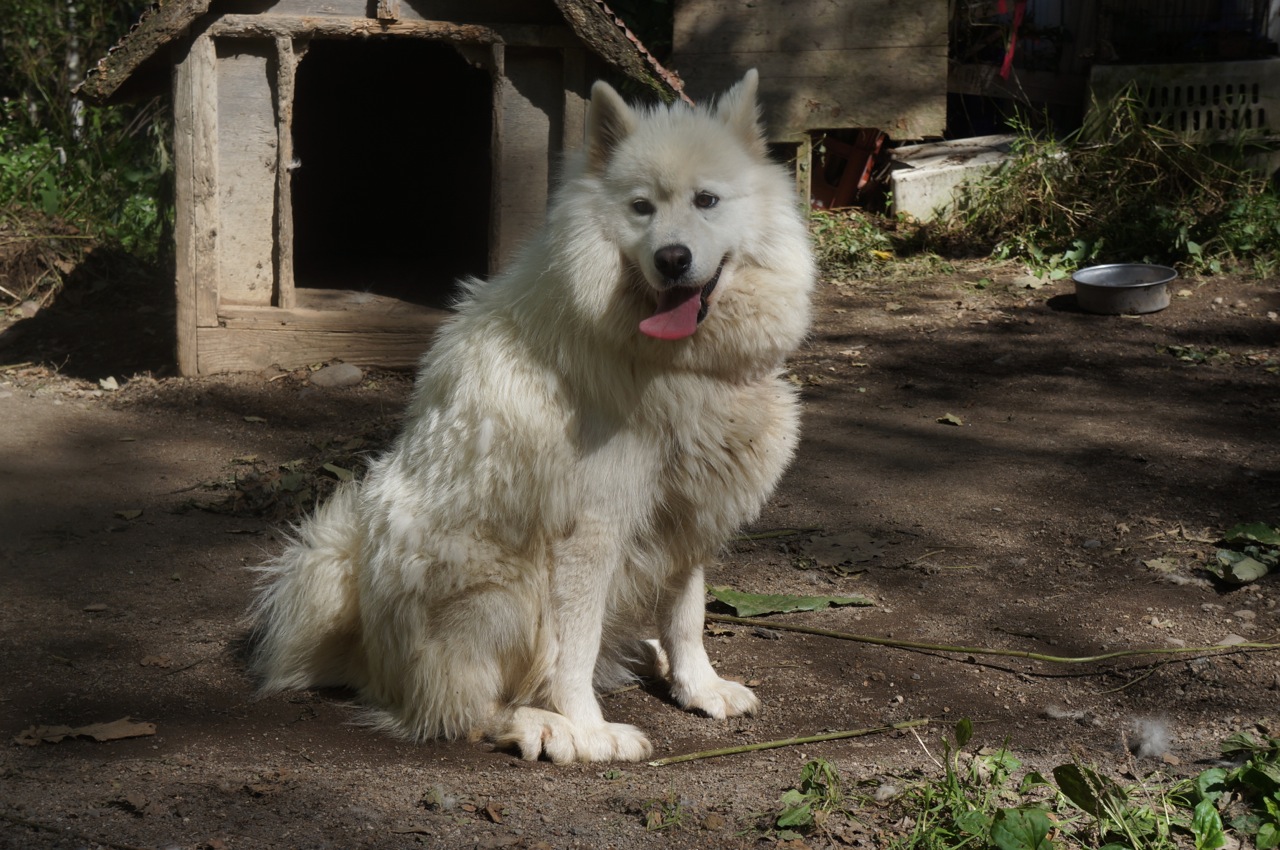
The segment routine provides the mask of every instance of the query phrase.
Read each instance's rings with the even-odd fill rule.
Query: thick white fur
[[[505,273],[487,282],[469,281],[460,308],[425,355],[404,430],[361,483],[346,485],[299,529],[283,554],[263,568],[267,577],[251,614],[256,634],[252,666],[265,692],[320,686],[354,687],[381,728],[406,737],[483,737],[556,762],[642,759],[652,747],[638,728],[605,721],[594,688],[613,686],[647,657],[667,676],[674,701],[718,719],[756,711],[759,701],[749,689],[715,674],[702,644],[705,566],[736,528],[755,517],[794,453],[798,430],[798,402],[779,369],[807,331],[813,271],[806,228],[787,173],[765,160],[752,71],[711,109],[677,106],[634,110],[603,82],[593,88],[586,144],[553,197],[544,229]],[[676,243],[688,246],[693,259],[684,283],[701,285],[723,264],[705,319],[689,338],[663,341],[638,333],[664,283],[652,260],[657,249]],[[698,192],[716,195],[716,205],[694,203]]]

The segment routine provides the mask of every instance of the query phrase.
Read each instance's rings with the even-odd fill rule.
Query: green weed
[[[1264,270],[1273,267],[1280,252],[1280,197],[1265,177],[1246,168],[1247,139],[1228,144],[1210,144],[1142,121],[1143,103],[1131,96],[1122,96],[1094,112],[1092,120],[1079,132],[1060,140],[1032,130],[1027,124],[1014,122],[1016,138],[1006,163],[962,192],[949,219],[933,228],[928,237],[934,244],[964,243],[983,247],[999,258],[1020,259],[1041,277],[1061,277],[1082,265],[1098,262],[1156,262],[1179,265],[1204,274],[1221,271],[1225,263],[1249,260]]]
[[[799,837],[799,833],[807,831],[816,826],[822,826],[831,814],[844,809],[845,796],[840,776],[836,766],[822,758],[810,760],[803,768],[798,786],[787,790],[781,797],[779,809],[773,818],[773,825],[778,831],[778,837],[784,840]]]
[[[1280,738],[1258,739],[1246,732],[1231,736],[1222,746],[1222,756],[1234,766],[1209,768],[1191,779],[1173,780],[1157,772],[1125,785],[1076,760],[1052,769],[1052,780],[1034,771],[1015,779],[1021,763],[1004,748],[972,754],[961,752],[973,733],[969,721],[961,721],[953,731],[955,743],[944,741],[943,777],[918,781],[898,802],[899,834],[887,845],[897,850],[953,850],[957,848],[998,848],[1002,850],[1051,850],[1055,848],[1095,848],[1099,850],[1216,850],[1246,840],[1259,850],[1280,848]]]

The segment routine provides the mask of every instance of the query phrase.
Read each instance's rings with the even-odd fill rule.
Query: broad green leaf
[[[976,836],[981,836],[987,833],[991,822],[985,813],[977,809],[968,809],[955,818],[955,825],[957,829],[966,834]]]
[[[1203,800],[1215,802],[1228,790],[1225,783],[1227,773],[1225,769],[1219,768],[1213,768],[1204,771],[1195,777],[1194,784],[1198,796]]]
[[[1195,808],[1192,821],[1192,829],[1196,850],[1218,850],[1226,844],[1226,838],[1220,816],[1212,801],[1204,799]]]
[[[1280,793],[1280,764],[1266,762],[1255,759],[1243,767],[1239,772],[1239,780],[1264,795],[1269,796],[1274,793]]]
[[[990,836],[992,843],[1002,850],[1047,850],[1054,846],[1048,837],[1051,830],[1050,821],[1043,811],[1036,809],[1002,809],[996,814],[991,827]]]
[[[796,789],[790,789],[783,794],[781,801],[783,808],[776,820],[776,826],[781,827],[807,826],[812,823],[813,819],[811,804],[811,798]]]
[[[1255,837],[1255,844],[1256,850],[1273,850],[1277,847],[1280,847],[1280,824],[1272,823],[1262,824]]]
[[[1019,795],[1025,795],[1032,790],[1038,787],[1050,785],[1049,780],[1037,771],[1030,771],[1022,780],[1019,786],[1018,791]]]
[[[764,614],[785,613],[800,611],[813,611],[829,607],[852,606],[871,606],[873,602],[865,597],[809,596],[770,594],[754,594],[737,591],[727,587],[716,587],[712,586],[707,589],[713,597],[733,609],[739,617],[752,617]]]
[[[1252,754],[1265,749],[1249,732],[1237,732],[1226,738],[1221,747],[1222,756],[1229,756],[1240,753]]]
[[[1074,763],[1068,763],[1053,769],[1054,778],[1063,794],[1082,810],[1096,817],[1101,817],[1106,811],[1099,796],[1122,802],[1128,798],[1122,789],[1110,780]]]
[[[1268,567],[1264,564],[1245,554],[1231,550],[1219,549],[1216,554],[1217,569],[1213,571],[1226,581],[1238,584],[1244,584],[1257,580],[1268,573]]]
[[[1280,531],[1262,522],[1253,522],[1234,526],[1226,531],[1223,538],[1227,542],[1252,541],[1268,545],[1280,545]]]
[[[973,736],[973,726],[972,721],[968,718],[963,718],[955,724],[953,731],[956,741],[958,747],[963,748]]]

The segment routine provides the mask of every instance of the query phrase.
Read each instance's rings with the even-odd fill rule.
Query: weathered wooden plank
[[[502,268],[520,244],[532,236],[544,221],[554,159],[562,148],[564,123],[563,59],[559,51],[507,46],[504,52],[503,75],[495,79],[496,99],[501,106],[494,117],[501,126],[494,153],[491,206],[496,222],[495,238],[491,242],[491,271]]]
[[[563,54],[563,72],[564,92],[562,137],[563,141],[563,150],[567,152],[578,149],[584,144],[589,87],[593,81],[587,79],[585,50],[577,49],[566,49]]]
[[[796,141],[808,130],[864,127],[881,129],[895,139],[913,139],[942,135],[946,121],[947,56],[945,47],[819,52],[796,54],[774,52],[735,56],[721,54],[696,56],[697,77],[686,76],[687,90],[699,101],[734,84],[749,67],[760,71],[760,101],[771,141]]]
[[[447,41],[463,44],[487,44],[500,43],[527,46],[557,48],[580,46],[566,26],[499,23],[479,24],[417,19],[407,15],[397,20],[381,20],[367,17],[321,16],[306,17],[275,14],[227,14],[210,23],[210,32],[217,37],[263,38],[315,36],[329,38],[361,37],[395,35]]]
[[[903,0],[893,3],[865,0],[832,3],[825,0],[777,0],[745,6],[738,0],[677,0],[674,19],[673,54],[668,64],[680,71],[690,95],[701,101],[726,88],[752,66],[760,71],[760,97],[771,140],[796,141],[809,130],[863,127],[880,128],[899,140],[941,135],[945,127],[947,79],[947,4],[941,0]]]
[[[434,327],[452,313],[445,311],[407,303],[394,298],[355,291],[298,289],[299,305],[289,309],[277,308],[225,306],[220,319],[220,326],[241,329],[281,330],[286,329],[377,332],[396,331],[412,331],[422,327]]]
[[[116,45],[91,68],[86,78],[76,89],[77,94],[93,102],[102,103],[109,99],[140,65],[168,44],[177,42],[197,18],[205,13],[210,5],[209,0],[189,0],[188,2],[156,4],[144,11],[133,31]]]
[[[376,17],[381,21],[395,21],[401,17],[401,5],[400,0],[377,0],[376,9]]]
[[[479,22],[501,20],[525,23],[562,23],[554,5],[544,0],[415,0],[411,2],[393,1],[400,7],[396,19],[427,19],[444,21]],[[365,17],[368,10],[368,0],[277,0],[262,11],[272,14],[309,17],[315,16]],[[379,10],[383,4],[394,0],[377,0]]]
[[[279,137],[271,88],[271,60],[275,51],[274,43],[264,40],[217,41],[218,172],[220,219],[218,239],[219,302],[270,305],[275,287],[275,233],[274,220],[277,185],[276,173]]]
[[[947,47],[947,3],[942,0],[845,0],[839,3],[828,0],[771,0],[765,3],[744,4],[741,0],[677,0],[673,18],[673,59],[688,54],[746,54],[777,51],[792,54],[863,49],[911,49],[923,47]]]
[[[384,331],[317,330],[294,328],[199,328],[200,374],[263,369],[273,365],[288,369],[338,359],[360,365],[374,365],[390,368],[410,368],[415,366],[420,356],[431,344],[435,331],[432,327]]]
[[[277,150],[275,216],[275,255],[276,259],[275,302],[279,307],[288,308],[295,305],[293,265],[293,240],[294,236],[292,190],[293,151],[292,144],[292,121],[297,65],[300,57],[295,54],[292,37],[280,36],[275,39],[276,51],[276,78]]]
[[[216,324],[218,271],[216,246],[218,234],[216,73],[214,45],[209,37],[201,36],[180,52],[176,60],[174,78],[174,156],[176,209],[182,212],[175,222],[175,271],[178,369],[183,374],[198,373],[197,327]]]

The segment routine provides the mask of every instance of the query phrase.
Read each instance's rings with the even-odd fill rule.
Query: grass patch
[[[953,729],[953,739],[943,741],[942,777],[918,778],[895,803],[895,828],[884,844],[894,850],[955,850],[959,848],[998,848],[1002,850],[1050,850],[1054,848],[1094,848],[1101,850],[1172,850],[1179,848],[1214,850],[1231,845],[1270,850],[1280,846],[1280,739],[1240,733],[1229,738],[1221,748],[1225,767],[1214,767],[1188,779],[1173,779],[1156,770],[1124,784],[1078,760],[1055,767],[1049,779],[1037,772],[1020,773],[1021,763],[1006,747],[965,752],[973,726],[963,720]],[[1133,765],[1125,775],[1139,776]]]
[[[1047,775],[1027,770],[1008,746],[972,748],[973,726],[968,719],[958,722],[941,742],[940,773],[849,782],[829,760],[814,757],[802,767],[797,783],[783,792],[774,810],[757,814],[754,827],[743,833],[775,841],[802,841],[820,836],[840,844],[865,843],[888,850],[1219,850],[1223,848],[1280,849],[1280,738],[1241,731],[1222,743],[1218,765],[1186,778],[1171,777],[1162,769],[1142,771],[1136,761],[1127,761],[1118,779],[1078,757],[1056,767]],[[652,829],[683,820],[673,796],[648,804],[645,824]]]

